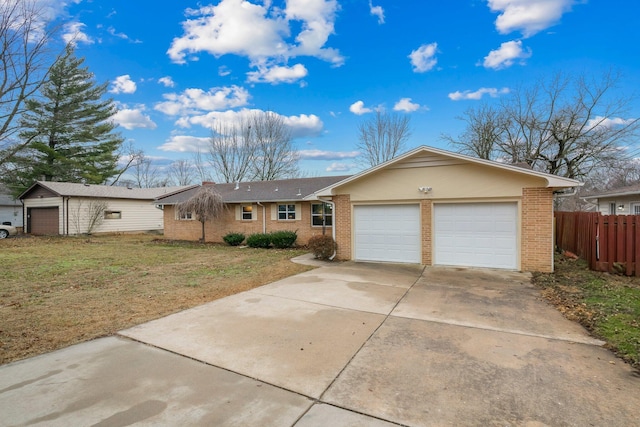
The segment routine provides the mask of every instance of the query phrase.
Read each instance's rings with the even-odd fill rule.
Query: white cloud
[[[498,70],[512,66],[516,61],[523,66],[527,58],[531,57],[532,53],[530,49],[523,50],[522,45],[522,41],[519,40],[515,41],[503,42],[498,49],[490,51],[490,53],[484,58],[483,65],[486,68],[490,68]]]
[[[249,83],[250,82],[266,82],[274,84],[281,83],[292,83],[307,76],[308,72],[304,65],[300,64],[297,64],[291,67],[283,66],[263,67],[259,67],[257,71],[247,73]]]
[[[138,44],[143,42],[137,39],[132,39],[126,34],[121,32],[119,33],[116,31],[114,27],[109,27],[107,30],[109,34],[116,37],[121,38],[121,39],[131,41],[129,42],[134,43]]]
[[[301,159],[312,160],[337,160],[353,158],[357,157],[360,153],[357,151],[340,152],[319,150],[315,149],[311,150],[301,150],[298,152]]]
[[[63,31],[62,38],[65,43],[77,44],[82,43],[89,44],[93,44],[95,41],[82,30],[87,26],[85,24],[80,22],[75,21],[67,23],[63,26]]]
[[[395,111],[414,112],[420,108],[420,105],[415,103],[411,102],[411,98],[402,98],[394,105],[393,110]]]
[[[211,111],[207,113],[199,114],[188,116],[186,115],[181,117],[176,121],[176,125],[185,128],[195,125],[200,126],[208,130],[217,125],[222,124],[230,126],[237,126],[242,120],[247,118],[254,114],[259,114],[265,112],[261,110],[244,108],[238,111],[231,110],[221,111]],[[323,123],[319,117],[315,115],[310,115],[303,114],[296,116],[280,116],[285,124],[291,132],[292,138],[299,138],[319,135],[323,128]]]
[[[378,18],[378,24],[383,24],[385,23],[384,10],[381,6],[373,6],[372,1],[370,0],[369,3],[370,11],[371,15],[379,17]]]
[[[165,87],[169,87],[173,88],[175,85],[175,83],[170,76],[166,76],[161,78],[158,80],[159,83],[164,85]]]
[[[241,87],[235,86],[214,88],[207,91],[200,89],[193,88],[187,89],[180,94],[174,93],[164,94],[165,101],[156,104],[154,108],[168,115],[174,116],[181,115],[200,114],[203,112],[220,110],[245,106],[248,102],[250,96],[247,90]]]
[[[227,66],[223,65],[218,68],[218,75],[223,77],[228,75],[231,74],[231,70],[229,70]]]
[[[331,165],[326,168],[327,173],[328,172],[346,172],[351,170],[357,166],[354,164],[343,163],[337,162],[333,162]]]
[[[221,0],[218,4],[187,10],[188,18],[182,23],[184,34],[180,37],[174,38],[167,52],[173,62],[184,63],[202,51],[218,57],[227,54],[233,54],[248,57],[254,66],[261,65],[274,60],[282,61],[297,56],[311,56],[330,62],[335,65],[341,65],[345,60],[336,49],[324,47],[330,35],[334,33],[335,16],[339,6],[336,0],[288,0],[285,10],[272,6],[270,1],[265,1],[264,5],[251,3],[244,0]],[[297,35],[292,34],[294,29],[300,29]]]
[[[316,136],[320,134],[323,128],[323,123],[318,116],[312,114],[310,115],[302,114],[298,116],[284,116],[284,122],[290,129],[292,133],[292,138],[300,138],[310,136]]]
[[[131,94],[136,92],[137,86],[135,82],[131,80],[130,75],[123,75],[118,77],[112,82],[113,86],[108,92],[116,94],[122,93]]]
[[[411,52],[410,57],[414,72],[424,72],[429,71],[434,68],[437,63],[437,58],[435,58],[437,51],[437,43],[434,43],[422,45],[417,49]]]
[[[165,143],[158,147],[161,150],[175,152],[205,152],[208,148],[210,138],[206,137],[199,137],[183,135],[173,135]]]
[[[623,126],[631,124],[638,119],[625,119],[617,117],[615,118],[610,118],[602,116],[597,116],[592,119],[588,121],[587,125],[590,129],[605,128],[613,128],[619,126]]]
[[[493,88],[484,88],[484,87],[474,91],[467,90],[462,92],[458,91],[447,94],[449,98],[454,101],[465,100],[479,100],[486,94],[493,98],[495,98],[503,94],[507,94],[511,91],[505,87],[501,89]]]
[[[156,129],[157,127],[156,123],[152,121],[148,115],[143,114],[143,109],[141,108],[131,109],[125,108],[117,111],[113,118],[113,120],[121,126],[128,130],[139,128],[150,129]]]
[[[492,12],[501,12],[495,22],[497,30],[502,34],[506,34],[516,31],[520,31],[524,37],[529,37],[557,23],[565,12],[569,12],[572,6],[578,2],[575,0],[488,0],[488,5]]]
[[[352,113],[357,115],[361,115],[372,112],[373,110],[369,108],[364,107],[364,102],[360,100],[352,104],[349,108],[349,109]]]

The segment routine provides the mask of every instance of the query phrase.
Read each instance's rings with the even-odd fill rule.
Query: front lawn
[[[533,280],[542,290],[544,296],[552,303],[568,318],[579,322],[597,337],[607,342],[607,346],[622,358],[640,369],[640,278],[590,271],[585,260],[576,260],[558,255],[555,262],[555,274],[535,274]]]
[[[305,252],[300,250],[256,249],[232,247],[224,245],[166,241],[150,235],[119,235],[91,237],[37,237],[0,239],[0,363],[5,363],[57,349],[82,341],[113,334],[120,330],[219,298],[247,290],[310,269],[309,267],[292,263],[290,259]]]

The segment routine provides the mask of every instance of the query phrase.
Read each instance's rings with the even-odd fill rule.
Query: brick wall
[[[352,226],[351,221],[351,208],[350,195],[337,195],[339,196],[334,196],[332,201],[335,203],[334,219],[337,226],[336,230],[337,254],[336,258],[339,260],[350,260],[352,252],[351,249],[351,230]]]
[[[522,200],[522,224],[521,269],[524,271],[530,271],[549,272],[553,271],[553,225],[552,221],[553,193],[553,189],[543,188],[524,188]]]
[[[421,214],[421,222],[422,260],[422,265],[433,265],[432,252],[432,227],[431,229],[433,204],[431,200],[422,200],[420,204]]]
[[[223,215],[214,221],[208,221],[205,225],[205,237],[207,242],[223,242],[222,237],[231,232],[239,232],[249,236],[250,234],[263,232],[263,218],[266,218],[266,232],[281,231],[295,231],[298,237],[296,243],[298,245],[305,245],[311,236],[322,234],[322,227],[311,227],[311,202],[300,202],[300,219],[283,221],[272,220],[271,209],[271,203],[265,203],[261,206],[256,206],[255,220],[236,220],[235,205],[230,205]],[[164,236],[170,239],[183,240],[198,240],[202,234],[201,223],[196,220],[176,220],[174,206],[164,206]],[[326,227],[326,233],[331,235],[331,227]],[[262,209],[266,209],[264,217]]]

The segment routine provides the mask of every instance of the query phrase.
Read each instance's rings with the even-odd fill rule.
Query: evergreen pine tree
[[[109,119],[116,113],[116,107],[111,99],[102,99],[107,89],[107,83],[96,85],[93,74],[83,65],[84,58],[76,58],[73,46],[68,46],[52,67],[48,81],[42,86],[40,98],[27,100],[27,111],[21,119],[21,138],[32,140],[29,146],[11,159],[12,170],[7,174],[4,180],[17,195],[37,180],[73,182],[82,182],[92,184],[102,184],[119,173],[117,165],[118,151],[124,139],[114,130],[117,125]]]

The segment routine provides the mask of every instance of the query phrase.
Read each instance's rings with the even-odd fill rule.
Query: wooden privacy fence
[[[630,276],[640,276],[640,215],[603,215],[599,213],[575,212],[555,212],[556,228],[555,240],[557,248],[574,253],[588,262],[590,269],[598,271],[607,271],[613,273],[620,273]]]

